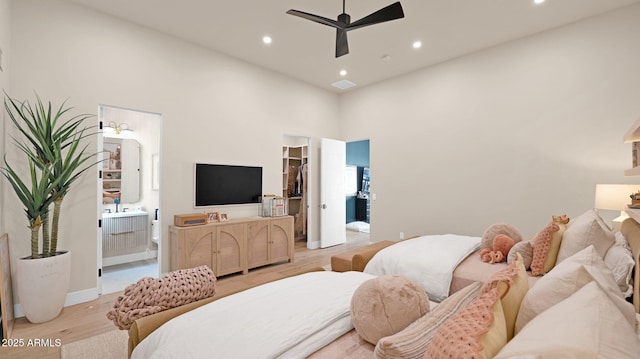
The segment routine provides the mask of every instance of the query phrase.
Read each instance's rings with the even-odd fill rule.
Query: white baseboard
[[[97,288],[89,289],[68,293],[65,300],[64,307],[66,307],[78,304],[83,303],[97,299],[99,295]],[[16,318],[25,317],[21,304],[14,304],[14,317]]]
[[[103,257],[102,264],[103,267],[132,262],[134,261],[150,259],[157,258],[157,250],[146,250],[148,251],[110,257],[104,258]]]
[[[320,241],[314,241],[312,242],[307,242],[307,248],[310,249],[316,249],[320,248]]]

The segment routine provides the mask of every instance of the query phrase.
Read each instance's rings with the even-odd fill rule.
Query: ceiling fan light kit
[[[352,23],[350,15],[345,12],[345,0],[343,0],[343,12],[337,17],[337,21],[320,16],[292,9],[285,13],[296,16],[322,24],[336,29],[336,50],[335,57],[337,58],[349,53],[347,36],[347,32],[352,30],[388,21],[404,18],[404,13],[400,2],[396,2],[377,11],[363,18]]]

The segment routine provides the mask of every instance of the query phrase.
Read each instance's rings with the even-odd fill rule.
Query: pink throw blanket
[[[107,314],[107,318],[113,321],[118,328],[128,330],[136,319],[213,296],[215,292],[216,277],[211,269],[206,265],[193,268],[173,271],[160,278],[145,277],[127,287],[122,295],[118,297],[113,307]]]

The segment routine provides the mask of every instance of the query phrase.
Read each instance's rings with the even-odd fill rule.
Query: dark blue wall
[[[363,168],[370,166],[370,152],[369,147],[370,145],[369,140],[361,140],[363,141],[347,142],[346,145],[346,165],[354,165],[358,166],[358,190],[362,189],[361,188]],[[356,196],[346,196],[346,223],[348,223],[356,221]]]
[[[370,163],[370,149],[370,140],[361,140],[363,141],[350,142],[346,143],[346,164],[359,166],[360,167],[369,167]]]

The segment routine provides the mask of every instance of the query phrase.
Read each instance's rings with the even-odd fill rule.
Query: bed
[[[360,263],[364,272],[375,275],[402,274],[422,284],[432,300],[440,302],[449,295],[474,282],[483,282],[505,267],[507,263],[488,263],[481,260],[480,253],[480,237],[473,237],[448,234],[444,235],[430,235],[414,237],[380,249],[375,253],[368,253],[367,263]],[[594,209],[590,209],[575,218],[566,225],[558,236],[556,251],[549,250],[549,255],[556,259],[564,258],[590,243],[594,245],[603,258],[608,250],[618,244],[614,234]],[[530,273],[528,286],[533,286],[540,277]],[[567,245],[565,252],[562,237],[569,238],[568,243],[581,242],[574,245]],[[632,258],[632,253],[628,253],[628,262],[632,265],[638,258]],[[626,295],[630,296],[634,294],[630,290]],[[444,258],[441,253],[448,253]],[[503,223],[496,226],[504,227]],[[553,268],[553,263],[547,268]]]
[[[325,336],[325,340],[314,344],[314,347],[303,352],[297,352],[296,357],[308,357],[316,359],[331,358],[336,357],[336,353],[340,353],[341,357],[352,358],[367,358],[376,357],[380,358],[377,347],[362,340],[352,326],[346,325],[339,330]],[[138,319],[129,331],[130,339],[130,352],[155,331],[159,327],[172,318],[213,301],[222,300],[218,298],[211,298],[203,301]],[[490,273],[498,271],[502,265],[492,265],[481,262],[472,255],[460,261],[453,272],[451,285],[452,293],[457,291],[459,287],[464,287],[466,282],[480,281]],[[640,224],[632,219],[627,219],[622,223],[621,232],[625,237],[631,250],[635,264],[633,282],[633,292],[632,296],[633,304],[636,313],[640,312],[640,272],[638,264],[640,260]],[[445,304],[444,308],[450,299],[445,299],[441,304],[432,303],[432,309],[439,305]],[[163,340],[172,341],[171,336],[164,335]],[[634,335],[640,344],[640,340],[634,330]],[[478,268],[491,269],[487,273],[482,269],[478,270]],[[286,357],[286,354],[273,356],[275,357]],[[635,319],[640,323],[640,315]],[[145,352],[144,357],[152,355]],[[259,357],[268,357],[260,355]],[[232,297],[236,297],[235,293]]]
[[[417,236],[381,249],[371,257],[364,267],[363,272],[379,276],[387,274],[400,274],[405,275],[419,283],[425,288],[431,300],[439,302],[445,299],[449,294],[457,291],[474,282],[483,282],[499,271],[506,267],[506,262],[490,264],[482,261],[479,255],[480,237],[446,234],[444,235],[435,235]],[[531,287],[539,277],[530,276],[528,281]],[[443,257],[441,253],[449,253]]]

